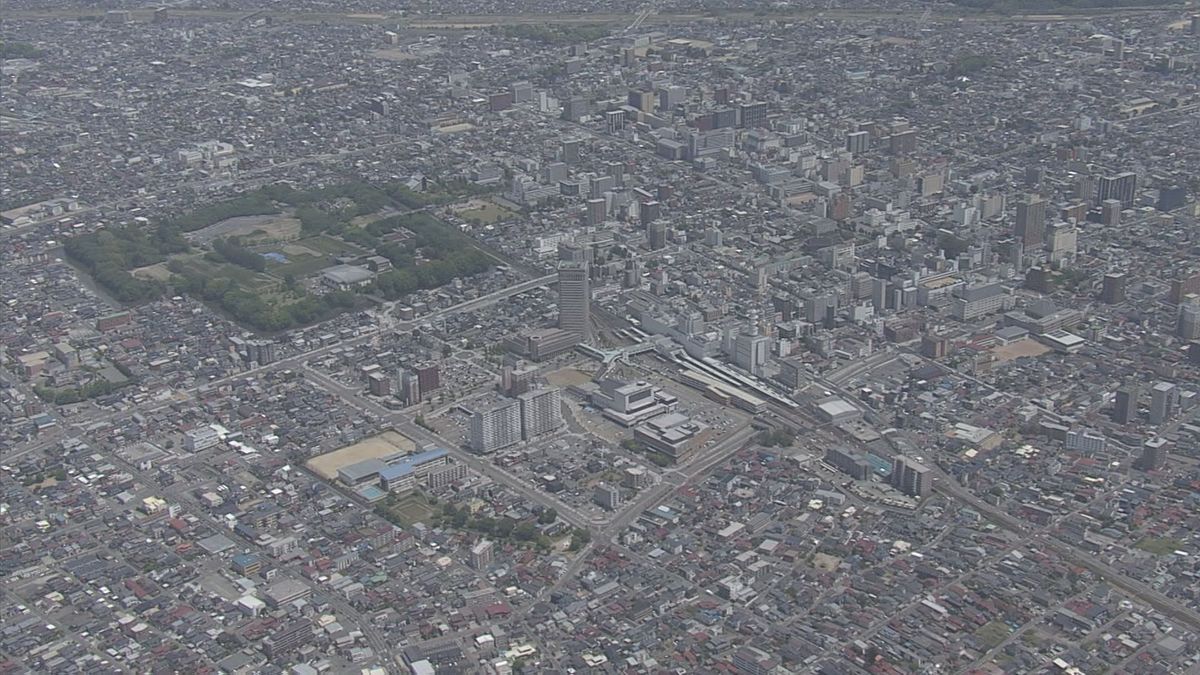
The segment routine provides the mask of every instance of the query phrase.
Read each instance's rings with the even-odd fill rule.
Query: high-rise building
[[[1101,295],[1101,301],[1107,304],[1119,304],[1125,301],[1126,293],[1126,275],[1122,273],[1109,273],[1104,276]]]
[[[639,210],[641,220],[643,224],[649,224],[661,218],[661,203],[656,200],[651,200],[640,203]]]
[[[1175,210],[1184,206],[1187,198],[1187,189],[1183,186],[1176,184],[1163,186],[1159,188],[1159,195],[1155,207],[1158,211],[1167,212]]]
[[[419,377],[416,373],[404,369],[400,369],[397,374],[397,379],[399,386],[398,397],[404,405],[411,406],[420,403],[423,394],[419,382]]]
[[[1095,204],[1096,190],[1096,179],[1090,175],[1081,175],[1076,178],[1075,187],[1075,197],[1089,205]]]
[[[416,366],[413,369],[418,378],[421,394],[425,395],[440,387],[440,373],[439,366],[434,363],[424,363]]]
[[[517,443],[521,441],[521,415],[519,402],[514,399],[505,399],[485,409],[474,412],[470,420],[470,444],[473,450],[479,453],[490,453]]]
[[[600,198],[590,199],[586,202],[585,219],[586,226],[597,226],[605,223],[607,212],[607,203],[605,199]]]
[[[567,164],[574,164],[580,162],[580,151],[581,141],[578,139],[568,139],[560,142],[559,156],[559,160]]]
[[[1101,177],[1098,184],[1098,197],[1101,202],[1110,199],[1115,199],[1121,202],[1123,208],[1131,208],[1134,204],[1137,187],[1137,175],[1132,172],[1126,172],[1114,175]]]
[[[651,250],[659,250],[666,247],[666,223],[660,220],[656,220],[647,223],[646,227],[648,248]]]
[[[1165,382],[1157,382],[1151,390],[1151,402],[1149,420],[1152,424],[1162,424],[1172,416],[1177,403],[1178,393],[1175,385]]]
[[[1172,304],[1182,304],[1191,294],[1200,294],[1200,272],[1190,272],[1172,279],[1171,285],[1168,297],[1168,302]]]
[[[494,546],[492,542],[486,539],[481,539],[470,549],[469,558],[469,566],[478,571],[482,571],[490,567],[494,559]]]
[[[586,342],[590,337],[590,312],[591,292],[588,263],[562,263],[558,270],[558,310],[559,314],[558,323],[559,328],[579,336],[580,340]]]
[[[737,111],[738,126],[745,128],[762,127],[767,125],[768,105],[765,101],[754,102],[741,104]]]
[[[1138,411],[1138,400],[1140,396],[1140,392],[1136,385],[1127,385],[1120,388],[1116,391],[1113,412],[1113,421],[1119,424],[1128,424],[1137,419]]]
[[[1017,204],[1016,217],[1014,232],[1015,237],[1023,243],[1027,251],[1041,247],[1044,237],[1047,202],[1039,196],[1031,195]]]
[[[1146,440],[1143,445],[1141,455],[1137,463],[1137,468],[1146,471],[1156,471],[1161,469],[1165,465],[1167,457],[1167,439],[1159,436],[1155,436]]]
[[[1200,304],[1192,302],[1185,302],[1180,304],[1176,332],[1177,336],[1185,340],[1200,340]]]
[[[625,110],[610,110],[605,113],[606,126],[609,133],[616,133],[625,127],[627,116]]]
[[[760,375],[769,355],[770,340],[767,336],[748,333],[740,333],[734,340],[734,363],[739,367],[754,375]]]
[[[582,97],[572,97],[565,102],[562,113],[562,118],[568,121],[574,122],[578,122],[590,114],[590,107],[586,99]]]
[[[1121,212],[1123,208],[1121,202],[1116,199],[1107,199],[1102,202],[1101,207],[1101,221],[1104,226],[1116,227],[1120,225]]]
[[[900,131],[892,134],[889,140],[889,149],[894,154],[903,154],[915,152],[917,143],[917,131],[914,129]]]
[[[531,102],[534,97],[534,89],[532,84],[527,81],[518,81],[511,84],[510,87],[514,103],[518,103]]]
[[[909,496],[924,497],[930,493],[932,488],[932,475],[929,468],[916,460],[905,455],[896,455],[893,459],[893,468],[890,480],[892,486]]]
[[[867,152],[870,142],[870,134],[866,131],[856,131],[847,134],[846,139],[846,149],[850,152],[856,155]]]
[[[554,388],[538,388],[525,392],[517,397],[520,404],[522,425],[522,436],[526,441],[558,430],[563,424],[560,389]]]

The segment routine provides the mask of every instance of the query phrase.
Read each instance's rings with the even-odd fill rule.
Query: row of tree
[[[243,246],[237,238],[215,239],[212,244],[214,251],[227,261],[231,263],[255,272],[263,272],[266,268],[266,261],[263,256]]]

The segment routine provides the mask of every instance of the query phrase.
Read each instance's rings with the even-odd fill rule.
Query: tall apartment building
[[[893,469],[890,481],[893,487],[910,496],[924,497],[928,495],[932,488],[932,476],[929,468],[914,459],[904,455],[898,455],[893,458]]]
[[[540,388],[528,391],[518,396],[521,413],[521,426],[522,436],[526,441],[557,430],[563,425],[560,390],[556,388]]]
[[[514,399],[505,399],[485,409],[477,411],[470,418],[470,444],[472,449],[479,453],[490,453],[517,443],[522,439],[522,424],[520,402]]]
[[[494,559],[494,546],[492,542],[486,539],[482,539],[470,549],[469,560],[469,564],[473,569],[481,571],[487,569],[492,563]]]

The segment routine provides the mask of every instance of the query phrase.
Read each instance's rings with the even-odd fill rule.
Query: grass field
[[[392,501],[385,502],[382,508],[391,515],[391,519],[404,527],[409,527],[418,522],[427,522],[432,514],[434,509],[428,502],[424,496],[415,492]]]
[[[258,273],[242,267],[228,263],[216,263],[206,260],[201,255],[177,258],[184,266],[188,273],[212,279],[226,278],[236,282],[244,289],[254,292],[265,292],[278,287],[281,281],[263,273]]]
[[[344,242],[322,235],[302,239],[296,242],[296,244],[317,252],[332,255],[357,255],[362,253],[363,251]]]
[[[1007,625],[999,621],[992,621],[979,628],[974,635],[981,640],[985,649],[992,649],[1004,641],[1012,632]]]
[[[1157,555],[1170,555],[1182,548],[1183,542],[1177,539],[1164,537],[1146,537],[1136,543],[1136,548]]]
[[[297,253],[293,254],[283,253],[288,258],[288,263],[277,263],[268,259],[267,270],[273,275],[282,279],[290,275],[298,279],[306,277],[324,268],[336,264],[331,256],[323,255],[313,255],[305,253]]]
[[[490,224],[511,218],[516,215],[511,211],[490,201],[474,200],[461,209],[457,211],[457,215],[467,222],[476,221],[485,224]]]

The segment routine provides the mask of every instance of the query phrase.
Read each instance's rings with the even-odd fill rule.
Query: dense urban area
[[[589,673],[1200,675],[1200,5],[1113,0],[905,2],[603,2],[226,0],[168,3],[9,0],[0,21],[0,673],[448,674]]]

